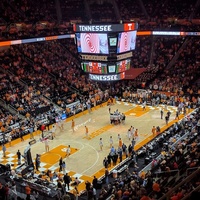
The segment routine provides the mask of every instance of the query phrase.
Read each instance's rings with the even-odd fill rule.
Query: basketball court
[[[62,130],[56,125],[56,138],[53,140],[49,140],[50,151],[45,153],[45,144],[40,141],[41,135],[41,131],[34,132],[34,137],[37,142],[31,146],[32,159],[35,161],[36,154],[41,154],[41,164],[39,170],[41,172],[47,171],[47,169],[58,172],[59,166],[59,159],[62,157],[66,164],[66,170],[72,178],[78,177],[81,182],[78,187],[79,191],[85,190],[85,180],[92,181],[94,175],[98,178],[104,175],[103,159],[110,153],[110,144],[109,140],[111,135],[114,142],[114,147],[118,149],[118,135],[119,133],[124,143],[128,146],[130,142],[127,136],[128,129],[132,126],[140,132],[135,146],[135,150],[138,149],[149,141],[153,139],[153,136],[151,131],[153,126],[160,126],[162,132],[178,120],[175,120],[176,108],[168,105],[167,109],[170,110],[171,114],[169,122],[167,127],[164,119],[161,119],[160,112],[162,107],[164,110],[164,117],[167,111],[164,106],[161,105],[157,107],[146,106],[146,110],[143,111],[142,105],[137,105],[130,103],[117,101],[114,105],[111,106],[111,113],[118,109],[119,113],[124,113],[126,116],[125,124],[114,125],[110,123],[109,107],[105,103],[92,109],[92,112],[85,111],[67,119],[64,123],[64,129]],[[3,158],[3,154],[0,150],[0,160],[2,164],[10,163],[14,169],[17,165],[17,158],[16,153],[18,149],[23,153],[30,140],[30,136],[26,135],[23,142],[19,139],[12,141],[12,145],[6,144],[7,149],[6,158]],[[71,153],[69,157],[65,157],[68,144],[71,148]],[[101,137],[103,141],[103,150],[100,151],[99,141]],[[85,132],[85,126],[87,126],[89,130],[89,138],[86,137]],[[74,119],[75,124],[74,133],[71,127],[72,119]],[[180,119],[184,116],[181,114]]]

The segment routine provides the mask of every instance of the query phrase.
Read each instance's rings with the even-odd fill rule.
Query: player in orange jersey
[[[89,133],[88,135],[89,131],[87,126],[85,126],[85,132],[86,138],[89,138]]]
[[[75,129],[74,130],[75,127],[75,123],[73,119],[72,120],[71,127],[74,133]]]
[[[154,126],[153,125],[152,130],[153,137],[156,136],[156,127]]]

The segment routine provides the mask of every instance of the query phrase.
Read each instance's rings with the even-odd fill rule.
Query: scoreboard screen
[[[82,62],[81,65],[83,71],[86,72],[94,74],[105,74],[109,73],[107,71],[107,64],[98,62]]]
[[[122,53],[133,50],[135,49],[136,39],[136,31],[131,31],[127,32],[122,32],[118,34],[118,38],[117,53]]]
[[[108,67],[108,72],[111,73],[115,73],[116,69],[116,65],[114,64],[109,64]]]
[[[110,37],[109,40],[109,46],[111,47],[115,46],[113,47],[117,46],[117,37]]]
[[[98,62],[86,61],[81,63],[82,70],[87,73],[94,74],[107,74],[120,73],[125,72],[125,71],[130,69],[131,64],[131,60],[129,59],[125,59],[127,60],[124,60],[116,62]]]
[[[97,54],[109,54],[108,42],[108,38],[106,33],[76,33],[76,37],[77,49],[79,53]]]
[[[130,69],[131,64],[131,60],[129,59],[125,59],[127,60],[123,60],[116,63],[116,73],[120,73]]]

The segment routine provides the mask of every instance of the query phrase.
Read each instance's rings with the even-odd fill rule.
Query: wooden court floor
[[[103,165],[103,159],[110,153],[110,146],[109,139],[111,135],[114,142],[114,147],[118,149],[118,134],[120,134],[123,142],[128,146],[130,142],[127,136],[128,129],[132,126],[139,131],[139,136],[136,143],[135,150],[136,150],[154,138],[151,131],[153,126],[160,126],[162,131],[163,131],[176,122],[175,118],[176,108],[171,106],[166,107],[172,113],[170,119],[168,126],[166,124],[164,119],[161,119],[160,112],[162,106],[164,109],[164,117],[167,111],[162,105],[155,107],[147,106],[144,112],[142,106],[124,102],[117,102],[111,106],[111,112],[114,112],[117,108],[119,112],[126,114],[126,119],[125,124],[112,125],[110,123],[109,109],[105,102],[102,107],[98,106],[92,109],[92,112],[85,111],[67,119],[63,124],[64,129],[62,131],[57,124],[56,127],[56,138],[53,140],[49,140],[50,151],[45,153],[45,144],[40,141],[41,135],[40,131],[34,132],[34,137],[37,142],[31,146],[31,151],[33,159],[34,161],[36,154],[41,154],[41,165],[39,169],[40,172],[45,171],[48,169],[58,172],[59,166],[59,160],[61,156],[66,163],[66,170],[73,179],[76,177],[80,178],[81,183],[78,188],[80,192],[85,189],[85,180],[92,181],[93,176],[100,177],[106,172]],[[0,155],[0,159],[2,164],[11,163],[14,169],[17,165],[17,160],[16,153],[18,149],[23,153],[30,140],[30,136],[28,134],[23,142],[19,139],[12,141],[11,147],[7,144],[6,158],[3,158],[2,153]],[[68,144],[71,148],[71,153],[69,157],[65,157],[66,151]],[[100,150],[99,141],[101,137],[103,141],[103,151]],[[85,133],[85,126],[87,126],[89,131],[89,138],[86,138]],[[73,133],[71,126],[73,118],[75,125],[75,130]],[[183,115],[180,116],[180,120],[183,116]]]

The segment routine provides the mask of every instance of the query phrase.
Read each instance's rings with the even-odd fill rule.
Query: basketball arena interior
[[[183,1],[179,0],[164,1],[150,0],[8,0],[0,0],[0,7],[0,194],[0,200],[15,200],[20,199],[39,200],[200,200],[200,195],[200,7],[200,0]]]

